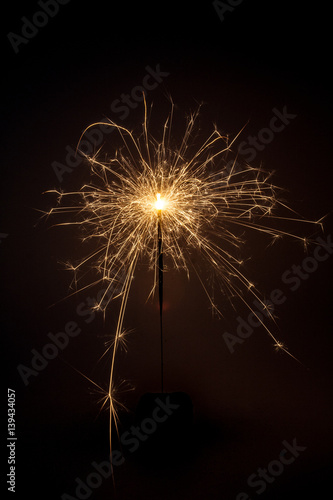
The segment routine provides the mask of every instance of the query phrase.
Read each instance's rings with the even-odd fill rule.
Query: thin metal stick
[[[158,274],[159,296],[160,323],[161,348],[161,392],[164,393],[164,377],[163,354],[163,323],[162,319],[163,305],[163,244],[162,240],[161,213],[161,209],[158,212],[158,263],[157,261],[158,269]]]

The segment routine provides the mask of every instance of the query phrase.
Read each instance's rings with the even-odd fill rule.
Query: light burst
[[[102,282],[106,290],[94,309],[105,311],[111,300],[119,299],[119,312],[115,334],[107,349],[111,359],[108,389],[104,394],[103,404],[110,407],[110,441],[112,424],[117,418],[114,377],[116,353],[125,340],[124,319],[133,276],[138,265],[148,262],[152,275],[151,296],[158,285],[158,257],[163,241],[163,255],[167,266],[182,270],[188,275],[196,273],[214,310],[222,315],[220,308],[212,298],[205,277],[194,263],[196,253],[216,276],[227,298],[236,296],[261,320],[251,308],[249,297],[257,300],[266,308],[255,287],[242,271],[242,260],[239,256],[245,242],[244,235],[248,230],[263,233],[273,242],[283,236],[288,236],[307,244],[307,239],[285,229],[286,225],[302,223],[312,225],[321,223],[302,220],[278,198],[279,189],[272,184],[270,174],[246,164],[240,165],[236,158],[230,159],[235,138],[231,142],[215,128],[198,145],[197,128],[198,110],[187,118],[184,134],[178,144],[172,136],[174,106],[163,125],[159,141],[148,130],[148,111],[144,100],[144,117],[142,131],[138,136],[124,127],[110,121],[109,125],[119,134],[121,145],[107,161],[100,161],[100,153],[87,157],[91,171],[91,181],[76,192],[53,191],[59,196],[59,204],[48,213],[74,214],[74,218],[65,224],[81,226],[84,240],[94,240],[93,251],[76,266],[70,265],[76,274],[83,269],[98,271],[98,279],[92,279],[91,286]],[[291,355],[285,346],[277,340],[266,324],[262,323],[276,348]],[[267,315],[274,319],[269,310]]]

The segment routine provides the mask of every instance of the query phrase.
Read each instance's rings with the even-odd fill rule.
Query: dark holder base
[[[172,393],[148,393],[141,397],[137,407],[135,425],[140,429],[141,433],[144,438],[141,442],[137,453],[141,460],[152,465],[158,465],[178,462],[186,458],[191,451],[193,420],[193,407],[191,399],[186,393],[180,392]]]

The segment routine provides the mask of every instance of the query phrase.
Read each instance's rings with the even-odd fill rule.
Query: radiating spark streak
[[[321,228],[321,220],[317,222],[303,220],[282,201],[277,196],[279,189],[271,183],[271,174],[247,165],[236,169],[236,156],[231,169],[227,169],[227,156],[241,131],[229,142],[228,137],[222,136],[216,127],[197,147],[193,140],[199,109],[188,118],[183,135],[177,145],[172,144],[172,128],[174,117],[174,106],[171,100],[171,112],[164,122],[160,141],[150,134],[147,106],[144,98],[144,117],[142,131],[138,136],[126,128],[111,121],[107,124],[118,131],[121,145],[106,162],[101,162],[96,154],[88,158],[92,181],[76,192],[52,191],[57,195],[59,205],[46,214],[75,215],[74,220],[60,224],[81,226],[83,241],[92,240],[96,242],[95,249],[72,268],[76,273],[84,268],[99,272],[100,280],[92,279],[83,289],[99,281],[107,284],[106,289],[96,308],[105,311],[111,300],[120,299],[118,319],[113,343],[106,350],[111,353],[109,382],[103,405],[109,404],[109,424],[110,448],[112,423],[117,427],[117,402],[115,396],[114,377],[117,351],[124,329],[125,313],[135,270],[140,263],[147,262],[154,272],[149,296],[153,295],[158,284],[158,228],[163,246],[164,262],[189,275],[194,270],[214,310],[222,314],[210,295],[203,276],[193,264],[192,256],[196,252],[213,271],[226,295],[237,297],[257,318],[273,341],[276,348],[293,357],[260,318],[242,294],[247,293],[265,307],[253,285],[240,270],[243,261],[237,254],[244,246],[244,237],[240,232],[256,231],[272,238],[272,242],[281,237],[291,237],[306,244],[308,239],[295,233],[293,227],[302,223]],[[115,295],[112,291],[124,273],[125,277],[120,291]],[[106,122],[98,122],[86,128],[80,140],[88,129]],[[267,310],[268,317],[274,321],[273,315]],[[278,227],[282,223],[293,228]],[[160,219],[163,209],[163,225]]]

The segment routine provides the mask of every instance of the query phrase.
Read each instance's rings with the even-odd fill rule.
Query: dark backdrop
[[[142,121],[143,103],[120,113],[118,100],[143,83],[148,68],[162,72],[157,87],[147,91],[147,99],[153,106],[157,124],[163,122],[169,109],[168,95],[172,96],[180,118],[203,102],[201,127],[209,132],[213,123],[232,137],[248,122],[242,140],[268,126],[275,108],[297,116],[253,159],[253,164],[275,172],[274,182],[286,189],[289,203],[307,218],[316,220],[327,214],[323,239],[331,237],[331,181],[332,95],[330,17],[329,5],[253,1],[219,3],[220,16],[212,2],[82,2],[71,0],[50,18],[35,15],[42,7],[35,1],[15,2],[2,18],[1,209],[2,328],[6,386],[16,391],[16,480],[17,498],[59,498],[65,493],[77,498],[75,478],[85,481],[93,469],[92,463],[106,460],[108,452],[107,412],[99,413],[99,396],[94,385],[80,374],[102,383],[107,377],[107,361],[99,363],[107,336],[115,326],[116,312],[112,307],[105,321],[99,316],[89,323],[76,309],[98,290],[67,298],[71,279],[60,263],[82,256],[76,235],[40,220],[40,210],[49,210],[55,200],[42,193],[50,189],[77,190],[88,177],[83,163],[57,178],[53,162],[66,163],[67,145],[74,149],[84,127],[107,116],[133,129]],[[237,314],[247,318],[247,310],[226,307],[224,321],[212,318],[206,297],[194,276],[189,283],[184,275],[172,272],[165,275],[165,382],[167,391],[184,391],[192,398],[194,413],[190,454],[179,462],[177,442],[167,464],[153,468],[142,464],[133,455],[115,470],[116,494],[109,478],[91,492],[90,498],[153,499],[184,498],[239,500],[249,498],[287,499],[310,493],[318,499],[330,488],[332,441],[332,266],[330,257],[294,291],[283,287],[287,300],[277,308],[276,333],[301,363],[282,353],[276,353],[262,327],[230,354],[222,333],[235,331]],[[143,270],[136,276],[126,318],[126,328],[135,330],[129,338],[128,351],[119,357],[119,380],[127,379],[119,396],[130,412],[121,414],[120,432],[128,430],[138,400],[145,393],[159,390],[159,341],[157,303],[146,302],[152,276]],[[267,249],[265,241],[251,237],[246,248],[248,274],[266,296],[281,286],[281,274],[305,258],[302,248],[286,243]],[[21,364],[30,367],[34,348],[40,353],[49,340],[47,334],[60,332],[73,320],[82,330],[55,359],[25,384],[16,367]],[[246,483],[250,476],[279,458],[285,442],[292,443],[307,448],[270,483],[262,495]],[[25,40],[6,36],[11,32],[21,36],[25,21],[34,19],[41,27],[27,29]],[[107,138],[105,148],[112,148],[112,139]],[[181,118],[174,132],[181,131]]]

